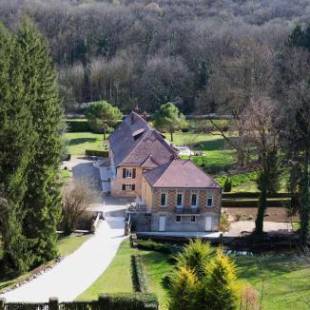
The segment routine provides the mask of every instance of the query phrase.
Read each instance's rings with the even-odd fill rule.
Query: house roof
[[[153,168],[155,164],[160,165],[170,160],[175,151],[164,139],[160,133],[154,129],[151,129],[147,122],[139,115],[135,112],[131,112],[118,127],[109,138],[110,147],[114,156],[114,161],[116,166],[123,165],[142,165],[151,155],[152,161],[156,161],[152,165]]]
[[[154,169],[143,174],[148,183],[153,187],[167,187],[190,188],[221,188],[218,184],[212,177],[208,175],[195,165],[192,161],[188,160],[175,159]]]

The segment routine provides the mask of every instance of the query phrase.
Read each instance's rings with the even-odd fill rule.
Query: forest
[[[0,0],[0,20],[8,27],[14,30],[23,16],[28,14],[48,40],[51,53],[57,68],[61,94],[66,112],[79,111],[83,103],[104,99],[110,102],[126,112],[138,104],[141,110],[153,112],[162,104],[169,101],[175,103],[185,114],[220,112],[229,110],[228,97],[231,102],[247,95],[243,93],[251,90],[253,80],[260,92],[265,92],[273,80],[278,57],[287,42],[289,33],[298,25],[304,25],[310,18],[310,4],[308,0],[168,0],[97,0]]]

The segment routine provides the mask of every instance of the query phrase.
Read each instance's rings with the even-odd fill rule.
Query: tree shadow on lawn
[[[89,143],[96,142],[97,140],[97,138],[77,138],[75,139],[67,140],[67,144],[70,145],[76,145],[85,143]]]
[[[291,272],[303,269],[309,267],[310,269],[310,262],[304,259],[299,259],[293,255],[278,255],[280,256],[272,255],[266,256],[242,257],[235,258],[235,262],[237,267],[238,272],[238,276],[243,279],[266,277],[266,279],[282,275]]]

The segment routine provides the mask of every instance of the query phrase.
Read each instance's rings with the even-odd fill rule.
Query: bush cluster
[[[109,156],[109,154],[108,150],[104,150],[102,151],[98,150],[94,150],[86,149],[85,151],[85,155],[90,156],[103,157],[105,158]]]
[[[172,255],[176,254],[181,251],[182,248],[179,246],[175,244],[167,243],[162,243],[154,241],[150,239],[146,239],[148,240],[136,240],[137,248],[142,250],[155,251],[160,252],[166,254],[172,254]]]
[[[66,120],[67,130],[69,132],[87,132],[91,131],[89,124],[86,119],[68,119]]]
[[[145,293],[149,291],[148,290],[146,279],[144,274],[143,267],[141,259],[142,258],[138,255],[132,255],[131,258],[131,263],[132,279],[134,290],[137,292]]]

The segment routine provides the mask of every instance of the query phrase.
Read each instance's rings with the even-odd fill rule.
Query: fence
[[[6,303],[5,299],[0,299],[0,310],[158,310],[158,302],[156,296],[152,294],[132,293],[134,294],[105,294],[100,296],[98,300],[92,301],[59,302],[57,298],[50,298],[49,302],[45,303],[24,303],[20,302],[16,303]]]

